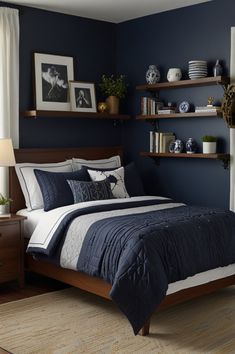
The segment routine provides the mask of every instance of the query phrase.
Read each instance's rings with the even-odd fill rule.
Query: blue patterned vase
[[[175,139],[174,149],[174,153],[180,153],[182,152],[184,147],[183,145],[183,141],[178,139],[176,141]]]
[[[188,154],[192,154],[196,152],[197,148],[197,144],[195,140],[193,138],[189,138],[186,143],[186,151]]]

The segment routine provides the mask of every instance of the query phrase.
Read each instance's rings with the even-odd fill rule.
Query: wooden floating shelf
[[[219,160],[223,161],[224,168],[228,168],[229,163],[230,159],[230,154],[224,153],[205,154],[201,153],[188,154],[186,153],[158,153],[144,152],[140,152],[141,157],[142,156],[154,158],[191,158],[210,159]]]
[[[208,86],[217,84],[222,85],[226,85],[230,83],[230,81],[229,77],[218,76],[216,77],[208,77],[200,79],[192,80],[181,80],[173,82],[165,82],[154,84],[147,84],[135,86],[137,90],[153,91],[165,89],[169,89],[180,88],[189,87],[204,86]]]
[[[25,111],[20,114],[22,116],[28,118],[46,117],[57,118],[63,117],[64,118],[87,118],[100,119],[121,120],[127,120],[131,118],[130,115],[116,114],[103,113],[83,112],[62,111],[55,111],[35,110],[28,110],[30,111]]]
[[[174,119],[181,118],[185,118],[204,117],[222,117],[222,112],[220,111],[216,112],[205,112],[201,113],[196,112],[182,113],[164,114],[148,115],[137,115],[136,118],[138,120],[149,120],[164,119],[168,119],[172,118]]]

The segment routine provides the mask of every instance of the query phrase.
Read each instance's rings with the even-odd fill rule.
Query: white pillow
[[[121,167],[120,168],[110,171],[87,170],[90,176],[93,181],[100,181],[105,179],[108,178],[110,182],[112,192],[115,198],[129,198],[129,194],[127,192],[124,181],[124,169],[125,168]]]
[[[20,163],[16,164],[15,168],[24,197],[27,208],[29,210],[39,209],[44,207],[43,202],[41,191],[34,173],[34,169],[39,169],[44,171],[55,172],[72,172],[72,160],[69,160],[59,163],[38,164],[34,163]]]
[[[89,160],[77,158],[73,158],[72,160],[73,166],[73,170],[75,171],[81,169],[82,166],[86,166],[88,167],[95,168],[100,169],[98,168],[104,169],[109,168],[113,169],[117,168],[121,166],[121,160],[119,155],[118,155],[105,159],[93,160]]]

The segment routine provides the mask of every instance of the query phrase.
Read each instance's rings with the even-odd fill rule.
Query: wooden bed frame
[[[29,254],[25,254],[25,270],[30,271],[56,279],[65,283],[92,293],[107,299],[112,300],[109,296],[111,285],[99,278],[92,277],[80,272],[76,272],[72,270],[64,269],[48,263],[40,261],[35,261]],[[123,152],[121,147],[108,147],[103,148],[82,148],[48,149],[16,149],[15,152],[16,161],[19,163],[25,162],[40,163],[60,162],[73,157],[77,157],[87,159],[98,159],[107,158],[116,155],[120,155],[123,160]],[[200,296],[211,293],[228,286],[235,285],[235,275],[233,275],[201,285],[182,290],[167,296],[162,302],[158,309],[164,308],[187,301]],[[14,200],[11,204],[11,212],[14,213],[25,207],[25,201],[14,168],[11,167],[9,171],[9,183],[10,197]],[[141,335],[148,335],[150,326],[150,319],[144,326],[140,332]]]

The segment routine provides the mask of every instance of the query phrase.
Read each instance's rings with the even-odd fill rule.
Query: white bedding
[[[235,274],[235,263],[227,266],[218,268],[197,274],[184,280],[169,284],[167,294],[171,294],[179,291],[184,289],[207,283],[215,280],[230,276]],[[57,212],[57,210],[46,212],[42,209],[30,211],[23,209],[17,212],[18,215],[22,215],[27,217],[27,220],[25,222],[25,237],[30,238],[36,227],[36,233],[33,238],[35,237],[34,242],[39,241],[41,230],[48,228],[48,222],[52,216],[52,220]],[[64,268],[74,268],[68,265],[74,257],[74,254],[70,254],[69,262],[65,260],[72,248],[76,253],[81,246],[81,242],[79,246],[66,249],[66,247],[62,248],[61,260]],[[71,209],[71,206],[57,208],[63,210],[67,208],[74,210],[74,204]],[[73,238],[75,229],[74,231],[73,229],[70,237]],[[143,197],[136,197],[132,199],[139,199]],[[39,221],[41,221],[41,226],[39,225]],[[89,204],[92,202],[84,202]],[[82,205],[84,208],[84,203],[81,203]],[[89,215],[88,219],[91,217]],[[71,225],[73,226],[73,221]],[[84,232],[81,233],[84,235]],[[77,239],[77,233],[76,236]]]
[[[30,238],[34,231],[37,225],[42,218],[42,217],[46,212],[45,213],[44,209],[39,209],[28,211],[30,210],[24,209],[22,209],[17,212],[17,215],[19,215],[27,217],[27,218],[24,222],[24,237],[30,239]]]

